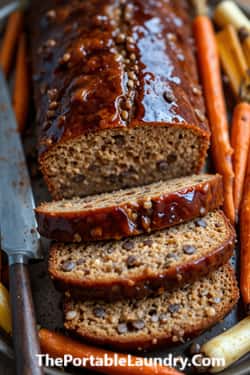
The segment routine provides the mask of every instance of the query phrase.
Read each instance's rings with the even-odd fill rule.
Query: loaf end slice
[[[49,272],[57,287],[79,298],[88,298],[110,300],[116,300],[124,298],[143,298],[144,296],[160,294],[165,290],[191,282],[217,268],[228,261],[232,254],[235,237],[234,231],[228,220],[221,211],[213,211],[203,218],[199,218],[187,223],[156,232],[150,235],[143,235],[119,241],[95,242],[75,244],[54,243],[50,249]]]
[[[198,79],[191,22],[186,1],[174,1],[156,2],[130,0],[129,4],[113,0],[107,2],[102,0],[70,2],[60,1],[53,3],[53,16],[51,17],[51,0],[34,0],[31,7],[31,47],[35,101],[39,131],[39,163],[52,196],[56,199],[88,195],[116,190],[127,187],[140,186],[154,182],[198,173],[203,166],[209,143],[210,132],[205,114],[204,101]]]
[[[194,283],[170,292],[166,292],[160,296],[153,298],[146,298],[139,301],[120,301],[115,303],[95,302],[88,301],[80,302],[76,300],[66,299],[64,306],[65,320],[65,328],[92,343],[109,346],[116,349],[134,351],[142,349],[154,349],[159,346],[179,342],[199,334],[225,317],[237,302],[239,295],[236,279],[233,270],[227,265]]]
[[[126,189],[104,194],[91,196],[84,198],[75,198],[68,200],[56,201],[42,204],[36,208],[36,213],[39,231],[43,236],[63,242],[74,242],[110,239],[118,239],[169,227],[190,220],[201,215],[205,215],[210,211],[219,207],[223,201],[223,194],[222,179],[220,175],[202,175],[180,178],[169,181],[163,181],[140,187]]]
[[[183,176],[199,173],[203,166],[209,144],[209,139],[207,133],[185,124],[169,124],[165,126],[145,126],[99,131],[98,135],[92,133],[68,140],[53,147],[40,157],[40,167],[53,199],[71,198],[75,196],[86,196],[131,187],[141,186],[162,180],[167,180]],[[123,145],[119,144],[121,138]]]

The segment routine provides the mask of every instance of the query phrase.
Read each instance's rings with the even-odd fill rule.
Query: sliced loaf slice
[[[164,289],[182,285],[187,282],[195,280],[224,264],[231,256],[234,245],[235,233],[229,222],[221,211],[210,212],[206,217],[196,219],[190,222],[156,232],[149,235],[142,235],[119,241],[92,242],[76,244],[54,243],[51,248],[49,264],[49,272],[59,289],[64,290],[77,297],[92,298],[99,298],[107,300],[115,300],[123,298],[141,298],[147,295],[161,293]]]
[[[78,242],[85,240],[118,239],[172,226],[192,219],[219,207],[223,202],[222,176],[205,174],[185,178],[181,178],[166,182],[160,182],[137,188],[132,188],[85,198],[75,198],[71,200],[65,200],[42,204],[36,210],[39,232],[46,237],[65,242]]]
[[[117,349],[126,350],[153,349],[158,346],[181,341],[185,338],[192,337],[202,332],[223,318],[232,308],[236,303],[239,295],[236,281],[233,270],[227,265],[215,271],[208,276],[192,284],[170,292],[166,292],[160,296],[152,298],[145,298],[141,300],[125,301],[119,301],[115,303],[106,303],[102,301],[97,302],[89,301],[80,302],[76,300],[66,299],[64,307],[65,317],[65,328],[73,332],[87,340],[96,344],[111,346]]]

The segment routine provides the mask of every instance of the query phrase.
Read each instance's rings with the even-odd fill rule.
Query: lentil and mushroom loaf
[[[198,80],[191,26],[186,0],[132,0],[128,2],[121,0],[64,1],[34,0],[31,4],[31,35],[33,76],[37,117],[40,131],[39,146],[39,162],[50,192],[55,199],[68,198],[112,191],[127,187],[139,186],[163,180],[198,173],[203,165],[209,143],[209,131],[204,111],[204,103]]]
[[[215,211],[202,218],[198,218],[190,222],[156,232],[150,235],[143,235],[119,241],[90,242],[76,244],[56,243],[51,246],[49,262],[49,272],[58,289],[65,291],[77,298],[100,299],[112,301],[124,298],[142,298],[148,295],[156,295],[164,292],[164,290],[183,285],[198,279],[226,263],[231,256],[234,247],[235,233],[228,220],[221,211]]]
[[[194,337],[224,318],[237,302],[239,295],[236,279],[233,271],[229,265],[226,265],[194,283],[153,298],[145,298],[141,300],[123,301],[108,303],[101,300],[97,302],[86,300],[82,302],[72,299],[66,298],[64,306],[65,320],[65,328],[92,343],[113,347],[117,349],[134,351],[142,349],[150,350],[160,346],[183,341],[186,338]]]
[[[105,193],[82,198],[74,198],[70,200],[55,201],[41,204],[36,210],[38,229],[43,236],[62,242],[75,242],[110,239],[118,239],[165,228],[188,221],[201,215],[205,216],[208,212],[221,206],[223,201],[222,176],[205,174],[189,177],[185,177],[167,181],[162,181],[141,187],[124,189],[110,193]]]

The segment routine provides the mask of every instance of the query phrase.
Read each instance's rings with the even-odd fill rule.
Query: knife
[[[28,270],[28,263],[29,259],[36,259],[40,258],[40,237],[36,230],[36,222],[34,214],[34,203],[29,176],[21,141],[9,96],[7,85],[2,71],[0,68],[0,218],[1,247],[8,254],[10,282],[10,292],[12,312],[13,338],[16,362],[17,375],[43,375],[43,369],[38,367],[38,359],[36,355],[40,353],[39,341],[37,335],[35,315]]]

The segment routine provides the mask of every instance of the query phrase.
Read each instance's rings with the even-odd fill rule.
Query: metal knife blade
[[[40,258],[40,237],[36,229],[36,221],[34,211],[34,201],[27,167],[20,136],[17,130],[17,126],[15,116],[13,112],[6,82],[2,71],[0,68],[0,209],[1,219],[0,223],[1,243],[2,249],[13,259],[19,256],[24,256],[28,258]]]

